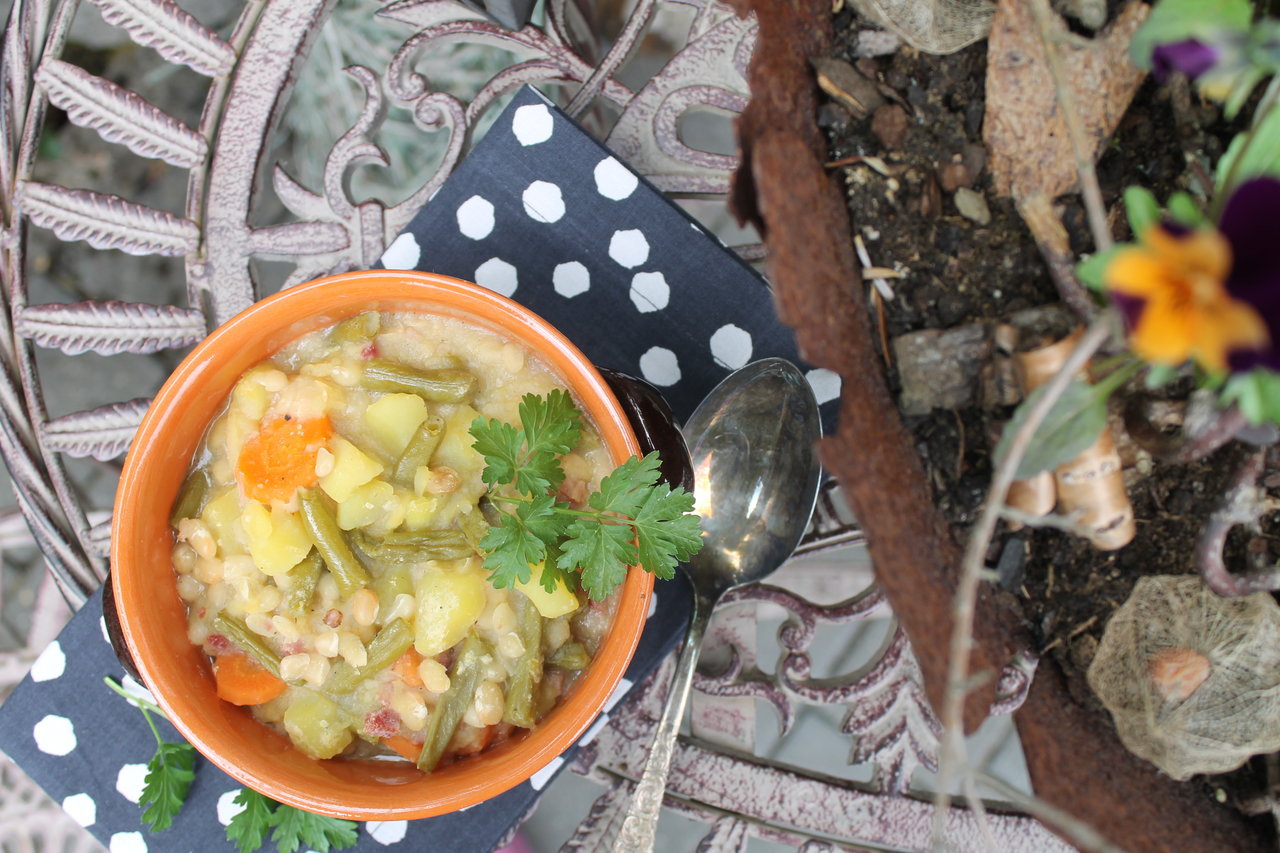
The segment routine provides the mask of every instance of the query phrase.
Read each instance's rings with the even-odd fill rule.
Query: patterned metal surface
[[[174,65],[183,65],[207,81],[201,118],[192,127],[133,92],[68,62],[62,52],[78,4],[72,0],[16,0],[5,34],[0,75],[0,273],[4,286],[0,322],[0,448],[13,479],[20,508],[59,588],[79,604],[105,577],[109,523],[100,507],[85,506],[67,464],[68,458],[120,459],[147,405],[149,393],[53,418],[45,405],[36,351],[151,354],[185,348],[263,294],[254,261],[281,258],[292,264],[289,283],[372,264],[467,151],[472,130],[503,93],[525,83],[552,84],[618,153],[670,194],[724,194],[735,158],[692,148],[681,140],[681,121],[692,112],[734,113],[746,103],[744,72],[755,41],[755,25],[710,0],[641,0],[603,56],[571,0],[549,0],[543,27],[509,31],[448,0],[399,0],[379,14],[414,29],[386,68],[348,68],[364,92],[364,109],[326,157],[321,186],[307,187],[270,159],[270,144],[303,62],[336,0],[250,0],[225,38],[168,0],[90,0],[105,20]],[[710,700],[759,699],[774,707],[786,730],[803,704],[849,707],[843,726],[855,761],[871,760],[877,769],[875,785],[857,786],[689,742],[682,745],[673,774],[674,806],[712,825],[702,850],[743,850],[750,835],[780,840],[805,850],[843,849],[856,841],[925,849],[931,807],[906,795],[914,768],[935,766],[939,727],[920,690],[918,669],[904,635],[897,630],[870,666],[835,678],[812,678],[809,655],[818,625],[855,623],[884,610],[877,592],[861,591],[837,605],[819,606],[778,587],[758,586],[735,593],[731,605],[779,606],[789,614],[774,675],[759,671],[749,641],[729,639],[733,666],[697,685]],[[186,272],[186,305],[160,305],[114,300],[29,304],[27,234],[31,225],[99,249],[181,258]],[[187,171],[187,193],[182,210],[164,210],[117,195],[35,180],[41,131],[51,105],[113,147]],[[588,849],[609,831],[645,751],[663,694],[659,683],[617,713],[579,769],[609,780],[609,787],[568,849]],[[420,128],[447,134],[444,159],[398,204],[352,199],[345,179],[358,164],[387,162],[377,131],[390,105],[407,108]],[[467,103],[438,89],[414,68],[415,58],[433,45],[458,41],[495,45],[518,56]],[[638,89],[626,86],[617,75],[663,5],[693,10],[687,39],[663,67]],[[803,552],[859,541],[858,531],[834,489],[825,493]],[[996,814],[991,822],[1006,851],[1066,849],[1024,817]],[[267,179],[292,219],[256,226],[260,191]],[[960,849],[976,849],[972,814],[957,808],[948,819]],[[4,671],[29,664],[29,649],[3,657]],[[1005,675],[1014,687],[1028,683],[1015,671]]]

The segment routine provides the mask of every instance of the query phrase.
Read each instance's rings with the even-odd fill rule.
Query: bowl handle
[[[621,372],[606,368],[597,368],[617,397],[635,432],[644,454],[658,449],[662,459],[660,469],[663,479],[672,487],[683,486],[688,493],[693,491],[694,477],[688,449],[670,406],[655,387],[646,381]]]

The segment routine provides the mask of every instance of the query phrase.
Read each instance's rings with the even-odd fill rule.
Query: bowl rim
[[[156,519],[143,517],[144,499],[165,508],[160,524],[168,532],[167,511],[177,490],[157,496],[157,477],[175,478],[176,465],[161,473],[166,455],[147,451],[168,446],[182,419],[183,407],[194,402],[217,413],[243,369],[233,370],[226,364],[257,363],[301,335],[366,310],[413,310],[461,317],[522,342],[568,386],[597,427],[616,464],[641,452],[636,435],[608,384],[582,352],[546,320],[511,299],[474,283],[429,272],[377,270],[337,274],[294,286],[256,302],[213,331],[193,349],[165,381],[144,416],[126,458],[115,499],[111,543],[111,581],[123,642],[155,699],[177,729],[205,757],[237,781],[280,802],[318,813],[356,820],[412,819],[452,812],[496,796],[535,775],[577,741],[611,700],[635,651],[647,617],[654,576],[635,565],[628,570],[610,630],[588,670],[542,725],[483,754],[407,783],[383,785],[352,781],[358,765],[386,763],[303,759],[316,764],[345,763],[352,772],[333,776],[335,790],[327,796],[272,775],[283,764],[268,757],[247,757],[243,747],[227,752],[226,736],[248,710],[201,707],[211,689],[165,655],[157,612],[173,602],[156,603],[139,555],[158,546]],[[214,400],[193,398],[210,381],[226,387]],[[186,459],[191,458],[212,418],[203,418]],[[310,302],[319,304],[313,311],[299,311]],[[185,616],[185,608],[173,589],[173,597]],[[264,353],[250,359],[245,348]],[[271,729],[249,717],[253,724],[270,733]]]

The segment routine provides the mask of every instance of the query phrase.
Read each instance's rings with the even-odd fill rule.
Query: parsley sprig
[[[154,832],[163,831],[169,827],[180,810],[194,777],[195,749],[189,743],[165,741],[161,736],[152,715],[165,716],[163,711],[155,704],[126,690],[110,678],[105,678],[106,685],[139,708],[148,724],[157,743],[156,751],[148,763],[139,805],[145,807],[142,819]]]
[[[357,822],[319,815],[279,803],[245,787],[232,802],[245,808],[232,818],[226,829],[227,840],[235,844],[240,853],[252,853],[262,847],[269,834],[279,853],[295,853],[302,848],[323,853],[352,846],[357,840],[358,826]],[[157,749],[149,763],[139,804],[146,807],[142,819],[156,832],[169,828],[182,807],[194,778],[195,749],[189,743],[164,741],[152,716],[166,717],[163,710],[148,700],[128,691],[110,677],[103,680],[109,687],[141,710],[157,742]]]
[[[628,566],[637,564],[663,579],[673,578],[676,565],[701,549],[700,520],[693,513],[694,498],[681,487],[671,488],[660,480],[658,452],[629,459],[600,481],[600,489],[589,496],[586,510],[557,499],[555,491],[566,478],[560,458],[575,446],[582,432],[581,415],[567,392],[557,389],[546,396],[524,395],[518,409],[519,427],[491,418],[477,417],[470,427],[475,449],[485,457],[482,480],[489,485],[489,498],[499,510],[498,522],[480,539],[490,580],[497,588],[530,581],[534,566],[542,565],[539,581],[548,591],[577,572],[582,587],[593,600],[602,600],[624,580]]]

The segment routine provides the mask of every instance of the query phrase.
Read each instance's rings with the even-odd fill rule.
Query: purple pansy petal
[[[1266,323],[1272,344],[1261,352],[1243,351],[1230,357],[1232,370],[1247,369],[1259,365],[1280,369],[1280,272],[1280,248],[1278,244],[1276,225],[1280,220],[1280,180],[1263,176],[1240,183],[1228,199],[1218,227],[1232,248],[1232,266],[1226,282],[1228,294],[1254,307]]]
[[[1277,224],[1280,220],[1280,180],[1263,177],[1249,180],[1239,185],[1229,198],[1218,226],[1230,244],[1232,252],[1232,266],[1225,285],[1229,294],[1255,308],[1267,324],[1273,344],[1280,343],[1280,243],[1277,239]]]
[[[1121,313],[1127,328],[1131,330],[1135,328],[1140,318],[1142,311],[1146,304],[1145,299],[1113,291],[1109,291],[1108,297]]]
[[[1154,49],[1152,57],[1152,72],[1157,81],[1162,83],[1175,71],[1180,71],[1192,81],[1213,67],[1219,61],[1220,53],[1216,47],[1204,43],[1194,38],[1189,38],[1182,41],[1159,45]]]

